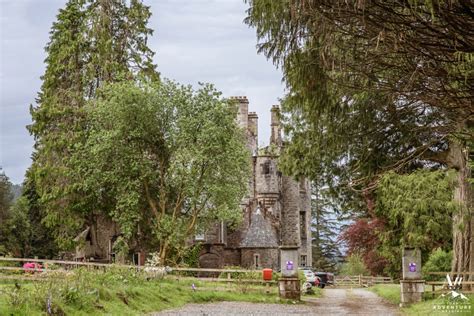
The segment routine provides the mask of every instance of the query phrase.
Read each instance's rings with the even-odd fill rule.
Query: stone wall
[[[283,175],[282,178],[282,207],[281,222],[284,223],[281,227],[281,242],[282,246],[291,246],[300,247],[300,239],[299,208],[300,204],[299,193],[299,184],[291,177]]]
[[[242,267],[250,269],[255,269],[255,255],[258,255],[259,266],[258,269],[266,268],[270,268],[276,271],[279,267],[279,252],[278,248],[246,248],[242,249],[242,253],[241,262]]]

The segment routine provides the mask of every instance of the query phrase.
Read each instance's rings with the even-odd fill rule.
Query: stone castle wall
[[[248,193],[241,202],[243,221],[240,227],[232,231],[221,232],[222,226],[218,225],[209,228],[205,241],[206,247],[202,253],[202,267],[210,261],[216,261],[213,265],[238,265],[248,268],[254,267],[257,254],[260,268],[268,268],[278,269],[280,265],[280,253],[279,246],[293,246],[298,248],[297,256],[306,256],[307,265],[311,265],[311,233],[310,229],[311,217],[310,190],[308,181],[303,179],[299,182],[289,177],[284,177],[278,169],[278,157],[282,144],[279,110],[278,106],[273,106],[271,112],[271,132],[270,147],[258,150],[258,117],[256,113],[248,112],[248,101],[246,97],[241,96],[231,98],[237,107],[237,123],[245,132],[251,162],[253,166],[253,173],[249,180]],[[251,223],[258,208],[261,213],[259,228],[252,227]],[[275,236],[275,244],[268,244],[270,235]],[[226,240],[221,240],[224,234]],[[265,241],[269,246],[264,247]],[[211,246],[219,243],[218,247]]]

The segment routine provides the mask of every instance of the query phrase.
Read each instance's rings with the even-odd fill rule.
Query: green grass
[[[401,312],[406,315],[459,315],[474,315],[474,295],[467,295],[469,302],[459,302],[455,303],[447,298],[439,297],[432,298],[431,293],[425,293],[424,301],[401,309]],[[400,302],[400,285],[396,284],[384,285],[378,284],[368,289],[391,303],[398,305]],[[471,309],[467,311],[458,310],[455,312],[447,310],[450,308],[460,308],[466,306],[470,306]]]
[[[150,312],[179,307],[188,303],[198,303],[222,301],[243,301],[259,303],[288,303],[278,298],[276,285],[270,286],[270,293],[266,295],[264,286],[243,284],[230,284],[223,282],[203,282],[188,280],[177,280],[171,276],[164,279],[147,281],[143,275],[128,271],[98,272],[80,270],[66,275],[59,274],[45,281],[27,282],[19,282],[17,287],[12,281],[0,284],[0,315],[46,315],[48,298],[53,312],[57,315],[85,315],[89,316],[98,315],[142,315]],[[192,288],[193,283],[197,286],[195,292]],[[320,295],[319,290],[315,296]]]
[[[389,302],[393,304],[398,305],[400,302],[400,285],[396,284],[378,284],[367,288],[371,291],[375,293]]]

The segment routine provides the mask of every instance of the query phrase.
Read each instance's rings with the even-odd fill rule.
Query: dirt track
[[[199,315],[203,316],[238,315],[278,316],[289,315],[381,315],[385,316],[392,315],[398,315],[397,308],[387,303],[373,293],[363,289],[326,289],[322,298],[314,298],[304,297],[306,304],[289,305],[277,304],[259,304],[240,302],[223,302],[207,304],[190,304],[178,309],[165,311],[153,314],[154,316],[177,315]]]

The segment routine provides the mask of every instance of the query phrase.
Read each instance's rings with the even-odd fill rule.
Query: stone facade
[[[219,223],[208,229],[203,242],[204,246],[200,258],[200,266],[204,268],[210,267],[239,266],[247,268],[268,268],[279,269],[281,260],[288,255],[294,260],[295,266],[310,266],[312,261],[310,224],[311,218],[310,193],[309,182],[305,179],[296,180],[285,176],[279,171],[277,161],[283,145],[281,131],[278,106],[273,106],[271,110],[271,130],[270,145],[264,148],[258,148],[258,117],[256,113],[248,111],[248,101],[246,97],[232,97],[237,107],[237,122],[244,131],[247,137],[247,146],[251,154],[250,158],[253,168],[253,172],[249,180],[248,194],[244,197],[241,203],[243,222],[239,228],[233,231],[228,230],[224,223]],[[293,249],[288,254],[284,253],[289,248]]]

